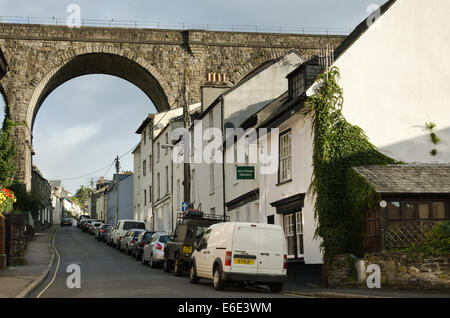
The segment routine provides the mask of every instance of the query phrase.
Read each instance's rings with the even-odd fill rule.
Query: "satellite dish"
[[[379,204],[381,208],[386,208],[387,206],[387,202],[385,200],[381,200]]]

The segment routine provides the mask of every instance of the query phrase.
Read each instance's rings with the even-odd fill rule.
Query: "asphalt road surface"
[[[298,297],[293,295],[272,293],[268,290],[252,286],[227,286],[224,291],[218,291],[213,288],[212,281],[201,279],[199,284],[195,285],[190,283],[187,275],[178,278],[172,273],[166,273],[161,269],[153,269],[109,246],[102,242],[97,241],[93,236],[83,232],[75,226],[60,228],[56,236],[55,245],[61,258],[55,279],[40,297],[45,298],[107,298],[111,297],[120,298],[138,298],[142,297],[153,298],[263,298],[285,298]],[[68,288],[66,281],[71,273],[65,272],[70,264],[79,264],[81,271],[81,288]],[[59,258],[55,257],[54,265],[46,280],[30,297],[34,298],[52,281]]]

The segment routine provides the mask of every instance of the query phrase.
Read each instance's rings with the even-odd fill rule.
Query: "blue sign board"
[[[189,202],[185,201],[183,202],[182,203],[182,212],[186,212],[188,209],[188,203]]]

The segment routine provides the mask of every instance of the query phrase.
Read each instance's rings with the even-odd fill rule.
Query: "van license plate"
[[[254,264],[254,260],[252,259],[234,259],[234,263],[237,264],[247,264],[251,265]]]
[[[183,246],[183,253],[189,254],[192,253],[192,247],[190,246]]]

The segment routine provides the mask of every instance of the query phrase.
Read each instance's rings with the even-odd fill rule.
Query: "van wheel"
[[[175,276],[181,276],[182,272],[182,267],[181,263],[179,259],[176,259],[174,265],[174,272]]]
[[[164,263],[164,264],[163,268],[164,272],[170,272],[172,269],[172,261],[171,261],[167,258],[165,258]]]
[[[282,291],[283,287],[283,283],[271,283],[273,284],[269,284],[269,286],[271,290],[271,292],[276,293],[280,293]]]
[[[219,266],[218,265],[214,272],[213,281],[214,288],[217,290],[223,290],[224,288],[224,283],[222,278],[222,274],[221,270]]]
[[[196,271],[195,264],[196,263],[192,262],[190,267],[189,274],[190,282],[193,284],[197,284],[199,282],[199,278],[196,274]]]

